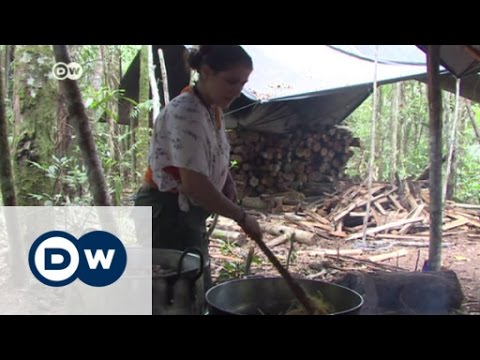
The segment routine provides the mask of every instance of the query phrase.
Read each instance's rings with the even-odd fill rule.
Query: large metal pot
[[[178,314],[189,315],[203,314],[205,308],[203,272],[209,264],[204,261],[201,251],[196,248],[190,248],[182,252],[182,251],[168,249],[153,249],[152,256],[152,266],[159,265],[165,272],[152,274],[152,311],[153,315],[174,315]]]
[[[228,281],[215,286],[206,293],[206,299],[208,306],[208,313],[212,315],[259,315],[263,314],[272,315],[284,314],[295,299],[295,297],[283,278],[278,277],[274,278],[251,278]],[[296,280],[303,288],[308,295],[315,295],[319,291],[323,296],[325,301],[333,306],[334,311],[328,315],[352,314],[357,314],[364,303],[361,295],[351,289],[338,285],[320,281],[301,279]]]

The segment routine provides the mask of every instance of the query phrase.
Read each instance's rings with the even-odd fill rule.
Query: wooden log
[[[293,233],[295,234],[295,239],[299,242],[303,243],[307,245],[314,245],[315,235],[316,234],[305,231],[290,227],[265,223],[260,225],[262,230],[269,233],[273,235],[277,235],[277,236],[288,233],[290,234]]]
[[[293,235],[290,233],[284,233],[266,243],[266,245],[270,248],[280,245],[287,242],[291,237]]]
[[[239,232],[224,230],[217,228],[215,228],[212,233],[210,237],[226,241],[233,241],[239,243],[243,243],[246,239],[246,235]]]
[[[464,297],[462,291],[461,285],[454,271],[441,271],[439,272],[395,272],[391,273],[385,272],[376,272],[371,274],[353,273],[347,274],[337,283],[357,291],[364,297],[365,302],[359,314],[425,314],[448,314],[455,310],[460,308]]]

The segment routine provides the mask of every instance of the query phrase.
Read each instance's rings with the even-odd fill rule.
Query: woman
[[[190,67],[199,73],[199,80],[193,87],[185,89],[165,107],[155,123],[149,154],[149,165],[143,186],[136,198],[135,206],[152,206],[153,222],[153,247],[183,250],[192,246],[200,248],[206,260],[209,259],[205,220],[212,212],[230,218],[237,222],[246,234],[254,240],[262,240],[262,233],[257,221],[236,204],[236,188],[229,170],[230,147],[226,135],[222,109],[226,109],[239,96],[253,69],[252,60],[240,45],[202,45],[197,49],[192,49],[188,59]],[[206,288],[211,287],[211,278],[209,272],[205,275]]]

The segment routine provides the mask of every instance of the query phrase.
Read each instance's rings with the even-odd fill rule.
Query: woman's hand
[[[258,222],[255,218],[250,215],[248,215],[242,208],[242,216],[238,221],[237,219],[237,223],[247,235],[255,241],[258,242],[258,241],[262,241],[263,235],[262,236],[262,231]]]

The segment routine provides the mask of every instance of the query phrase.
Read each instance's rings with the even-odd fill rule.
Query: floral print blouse
[[[152,170],[152,176],[160,191],[168,191],[179,187],[180,181],[169,172],[163,171],[167,167],[185,168],[205,175],[220,192],[223,188],[227,177],[229,166],[230,148],[225,131],[225,125],[222,118],[220,130],[216,128],[213,114],[207,109],[196,95],[192,93],[183,93],[172,100],[161,112],[154,125],[154,131],[152,136],[149,154],[149,164]],[[186,196],[180,192],[179,205],[182,211],[189,211],[189,202]]]

